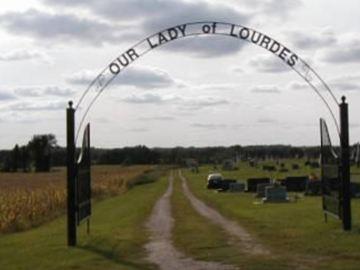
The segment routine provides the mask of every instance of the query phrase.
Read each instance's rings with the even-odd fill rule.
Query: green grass
[[[192,207],[190,203],[183,193],[180,180],[177,176],[174,183],[174,193],[171,200],[173,216],[175,220],[175,225],[173,229],[173,238],[175,246],[181,251],[188,256],[200,260],[217,262],[239,266],[242,269],[252,270],[265,269],[275,269],[279,270],[286,269],[292,269],[294,265],[287,261],[283,261],[282,259],[271,256],[252,256],[242,250],[241,245],[238,244],[238,240],[230,238],[223,229],[213,224],[208,220],[197,213]]]
[[[276,256],[280,256],[286,260],[303,261],[302,264],[308,265],[310,269],[316,265],[316,269],[359,269],[360,259],[360,199],[352,200],[353,212],[353,232],[342,232],[340,221],[330,218],[328,223],[324,223],[324,219],[321,209],[321,197],[303,197],[295,203],[281,204],[257,204],[253,194],[219,193],[205,189],[205,180],[209,171],[213,171],[212,167],[202,167],[199,175],[189,172],[185,173],[189,180],[189,185],[195,195],[216,208],[226,216],[236,220],[271,249]],[[243,179],[256,175],[260,176],[265,173],[259,170],[254,175],[254,169],[242,163],[239,171],[221,172],[227,177]],[[299,175],[307,172],[301,170],[295,173]],[[288,175],[293,175],[291,169]]]
[[[163,176],[161,180],[144,185],[138,185],[126,193],[122,195],[96,203],[93,208],[93,213],[91,221],[91,235],[87,236],[85,232],[86,228],[83,224],[79,229],[79,243],[77,248],[67,248],[66,243],[65,217],[63,217],[41,227],[25,232],[0,236],[0,270],[43,269],[49,270],[56,269],[151,269],[155,268],[143,260],[145,253],[143,246],[147,241],[148,236],[144,227],[144,223],[150,214],[153,205],[158,198],[165,190],[167,182]]]

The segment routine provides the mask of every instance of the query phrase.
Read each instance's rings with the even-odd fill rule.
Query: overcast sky
[[[65,111],[68,99],[77,101],[92,79],[114,59],[142,39],[161,30],[178,24],[195,21],[220,21],[244,25],[264,33],[281,42],[310,64],[330,86],[338,100],[345,94],[350,104],[350,139],[352,143],[360,141],[360,6],[358,0],[203,0],[199,1],[173,0],[2,0],[0,12],[0,149],[12,148],[16,143],[24,144],[35,134],[54,133],[60,145],[65,145]],[[154,50],[139,59],[121,73],[100,97],[87,118],[92,123],[92,145],[99,147],[118,147],[142,144],[149,146],[186,146],[270,144],[319,145],[319,117],[327,119],[334,144],[338,143],[336,131],[329,113],[320,99],[303,79],[277,57],[266,50],[240,40],[227,37],[209,36],[208,38],[190,37],[172,42]],[[337,117],[339,112],[335,104],[330,104]]]

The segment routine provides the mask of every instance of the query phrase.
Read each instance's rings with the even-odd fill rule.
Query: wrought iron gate
[[[79,158],[77,162],[76,179],[76,185],[77,183],[76,191],[77,199],[76,197],[77,205],[77,224],[79,225],[81,221],[86,219],[89,225],[89,220],[91,213],[91,167],[90,144],[90,124],[87,124],[85,129],[83,138],[82,147]]]
[[[341,182],[340,173],[340,163],[339,156],[336,152],[331,143],[330,137],[326,123],[324,119],[320,119],[321,146],[321,172],[322,194],[322,202],[323,210],[325,215],[325,219],[327,219],[327,215],[330,214],[338,218],[342,218]]]

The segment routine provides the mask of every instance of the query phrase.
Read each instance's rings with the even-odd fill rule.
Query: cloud
[[[181,82],[177,81],[171,77],[168,73],[160,69],[144,66],[134,66],[129,68],[118,75],[112,82],[112,84],[119,85],[127,86],[131,86],[143,89],[161,88],[165,88],[173,86],[180,86]],[[72,84],[83,85],[89,85],[92,81],[97,75],[97,73],[93,71],[85,70],[68,77],[66,81]]]
[[[16,99],[16,96],[8,91],[2,90],[0,90],[0,101],[5,101],[12,100]]]
[[[123,98],[122,101],[127,103],[136,104],[154,104],[158,105],[171,104],[175,105],[181,110],[197,110],[208,107],[214,107],[231,104],[228,100],[218,97],[203,96],[190,98],[188,97],[173,96],[171,95],[167,96],[163,96],[158,94],[152,93],[143,93],[145,94],[136,95],[134,94],[130,96]]]
[[[93,0],[79,0],[75,1],[67,0],[43,0],[43,2],[52,5],[59,5],[65,7],[71,8],[75,6],[90,10],[92,13],[107,19],[129,21],[141,21],[145,29],[152,30],[158,30],[188,21],[192,21],[196,20],[200,21],[211,20],[223,20],[243,21],[247,20],[247,16],[241,13],[233,7],[220,3],[212,3],[203,0],[198,1],[172,0],[168,1],[150,0],[105,0],[101,1]]]
[[[145,122],[150,121],[173,121],[177,119],[175,117],[167,116],[155,116],[153,117],[139,117],[138,120],[143,121],[147,121]]]
[[[295,10],[303,5],[303,2],[300,0],[248,0],[242,0],[240,3],[251,9],[257,15],[263,17],[265,16],[271,18],[282,19],[286,18]]]
[[[329,81],[329,83],[330,87],[338,91],[359,91],[360,89],[360,75],[346,75],[348,76],[343,76],[335,78]]]
[[[199,110],[205,108],[215,108],[219,106],[228,105],[231,103],[227,100],[220,97],[206,96],[202,97],[182,99],[180,104],[179,109],[184,110]]]
[[[172,99],[168,99],[157,94],[147,93],[144,94],[140,95],[132,95],[122,99],[122,101],[127,103],[142,104],[159,104],[164,103]]]
[[[45,53],[37,50],[17,49],[18,50],[13,50],[5,52],[1,54],[0,55],[0,61],[21,61],[39,59],[44,61],[45,62],[50,63],[51,61],[49,56]]]
[[[139,133],[145,132],[147,132],[150,130],[146,128],[132,128],[127,130],[130,132]]]
[[[260,55],[253,58],[249,61],[249,65],[254,69],[259,72],[272,73],[286,72],[291,70],[281,59],[273,55]]]
[[[325,29],[320,29],[312,31],[294,30],[288,31],[285,32],[288,37],[293,44],[298,48],[303,49],[318,49],[335,45],[338,41],[336,36],[334,32],[327,28]]]
[[[269,118],[261,118],[257,120],[257,123],[264,124],[275,124],[279,122],[275,119]]]
[[[194,123],[190,125],[191,127],[203,129],[215,130],[218,129],[223,129],[229,127],[225,124],[208,124],[198,123]]]
[[[67,105],[66,101],[48,101],[36,102],[36,103],[28,101],[23,101],[10,105],[9,108],[10,110],[15,111],[51,111],[64,110],[68,106]]]
[[[299,90],[310,89],[310,86],[306,83],[302,83],[294,81],[292,82],[290,82],[287,86],[288,89],[291,90],[295,90],[295,91]]]
[[[195,37],[189,37],[185,39],[177,40],[162,47],[167,50],[175,51],[180,52],[184,52],[194,56],[203,58],[214,57],[218,57],[235,54],[244,46],[249,45],[241,40],[231,38],[226,36],[197,36]]]
[[[286,0],[269,0],[265,1],[261,1],[262,5],[261,3],[262,12],[265,14],[273,16],[274,15],[278,15],[284,17],[288,16],[291,12],[298,8],[302,6],[302,4],[303,4],[301,0],[290,0],[292,1]]]
[[[55,86],[48,86],[42,87],[44,86],[34,87],[19,88],[14,90],[15,94],[25,97],[38,97],[49,96],[66,97],[74,95],[75,91],[72,90],[68,88],[62,88]]]
[[[277,94],[281,93],[277,86],[267,85],[259,85],[261,86],[256,86],[251,88],[250,91],[254,93],[261,94]]]
[[[348,39],[344,37],[345,41],[344,39],[339,45],[334,47],[334,46],[328,48],[320,53],[319,58],[320,60],[324,62],[337,64],[352,63],[360,63],[360,37],[356,36],[349,36],[349,39]]]
[[[116,23],[121,22],[132,23],[139,26],[137,28],[133,27],[133,34],[128,32],[122,36],[122,40],[132,40],[136,37],[144,37],[172,26],[189,22],[198,21],[227,21],[244,24],[249,21],[250,16],[240,12],[236,7],[227,5],[222,3],[217,3],[206,1],[191,1],[179,0],[173,1],[145,0],[105,0],[101,1],[93,0],[80,0],[76,1],[62,0],[44,0],[48,5],[65,7],[73,9],[74,7],[89,10],[94,14],[105,20],[109,20]],[[163,47],[173,51],[189,53],[195,56],[202,57],[216,57],[231,54],[240,50],[244,43],[236,39],[212,36],[214,37],[194,38],[187,38],[185,42],[178,40]]]
[[[31,9],[24,12],[8,12],[0,15],[0,24],[10,33],[20,36],[25,36],[33,38],[37,40],[46,41],[60,40],[65,44],[70,41],[84,42],[85,40],[88,44],[97,45],[101,44],[105,41],[111,41],[116,40],[120,37],[114,33],[114,26],[106,23],[100,22],[94,19],[80,18],[71,14],[62,14],[50,13],[33,9]]]

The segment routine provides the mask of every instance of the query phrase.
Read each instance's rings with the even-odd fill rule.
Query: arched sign
[[[335,116],[330,106],[330,102],[335,102],[337,108],[339,104],[328,86],[314,70],[302,59],[294,52],[279,42],[265,34],[250,28],[241,25],[221,22],[193,22],[178,25],[164,30],[149,36],[124,52],[113,61],[95,78],[84,92],[75,108],[76,110],[88,98],[88,103],[84,106],[84,110],[79,123],[77,134],[79,134],[82,125],[88,112],[97,99],[107,86],[131,64],[145,54],[150,51],[170,42],[187,37],[191,37],[205,35],[218,35],[235,38],[241,41],[245,41],[261,47],[280,58],[288,67],[292,69],[308,83],[325,104],[331,115],[339,132],[339,126]],[[327,99],[324,95],[328,95]]]
[[[349,151],[348,124],[348,108],[344,98],[340,105],[334,95],[328,86],[312,68],[292,50],[267,35],[253,29],[240,25],[221,22],[194,22],[179,25],[165,29],[146,38],[124,52],[113,61],[95,78],[84,92],[81,97],[75,108],[72,108],[72,102],[67,110],[67,158],[68,162],[67,166],[68,196],[68,245],[76,245],[76,203],[78,203],[75,193],[77,188],[75,178],[78,166],[75,162],[75,145],[86,116],[94,103],[108,85],[118,76],[120,76],[124,69],[148,52],[170,42],[187,37],[207,35],[220,35],[225,37],[229,37],[248,42],[263,48],[281,59],[287,66],[295,71],[299,76],[303,78],[321,99],[324,103],[331,114],[340,137],[341,149],[341,174],[338,179],[342,184],[343,226],[344,230],[351,230],[350,181]],[[77,131],[76,140],[74,137],[75,111],[81,107],[84,108],[81,115]],[[340,122],[341,132],[337,121],[329,103],[335,103],[337,108],[340,108]],[[85,208],[84,213],[80,213],[79,219],[87,217],[91,210]],[[87,169],[85,172],[90,172],[90,160],[88,160]],[[88,196],[85,196],[84,202],[89,202]],[[326,99],[324,95],[328,95]],[[86,207],[90,207],[88,203]]]

